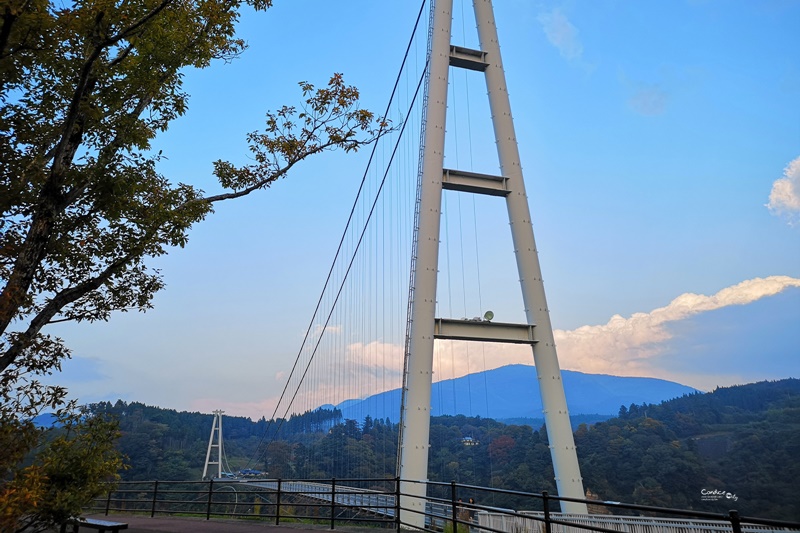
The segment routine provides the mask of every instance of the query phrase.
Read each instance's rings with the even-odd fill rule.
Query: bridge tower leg
[[[434,342],[434,331],[442,192],[442,170],[444,163],[445,122],[449,67],[449,52],[452,18],[452,0],[431,0],[433,12],[429,54],[426,126],[423,138],[424,146],[416,237],[416,259],[414,264],[411,312],[408,346],[403,382],[399,475],[401,479],[400,515],[401,523],[423,529],[425,522],[425,498],[427,490],[432,370]]]
[[[581,499],[585,498],[569,417],[533,232],[491,0],[473,0],[481,51],[451,46],[452,0],[435,0],[431,36],[428,92],[419,206],[408,350],[404,381],[400,451],[401,507],[401,521],[413,527],[423,527],[428,461],[433,352],[435,338],[522,343],[532,346],[559,496]],[[502,324],[435,318],[442,193],[443,189],[505,197],[525,310],[527,324]],[[485,72],[486,81],[501,175],[493,176],[444,169],[445,123],[449,66]],[[586,504],[562,502],[562,512],[587,513]]]
[[[208,479],[209,471],[209,466],[217,465],[216,478],[222,478],[223,439],[222,428],[222,416],[225,412],[221,410],[216,410],[212,412],[214,416],[202,478],[204,480]],[[215,456],[217,460],[213,460],[212,454],[212,450],[216,450]],[[214,472],[211,472],[210,476],[214,477]]]

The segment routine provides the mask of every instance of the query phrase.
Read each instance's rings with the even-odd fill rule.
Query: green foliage
[[[15,472],[15,476],[0,486],[0,531],[40,531],[59,525],[72,516],[79,516],[84,508],[91,500],[105,494],[112,486],[108,484],[119,479],[118,471],[123,467],[122,456],[115,447],[115,442],[119,434],[117,422],[100,416],[77,413],[62,418],[58,427],[50,430],[42,436],[48,437],[32,464]]]
[[[153,139],[187,109],[188,95],[181,89],[185,68],[205,68],[215,59],[232,60],[244,50],[244,42],[235,36],[235,26],[245,1],[239,0],[136,0],[124,3],[96,0],[67,4],[37,0],[12,0],[0,14],[0,161],[0,353],[0,373],[21,387],[20,377],[54,370],[69,352],[61,340],[42,331],[52,322],[108,320],[113,311],[147,310],[163,282],[159,272],[148,266],[148,259],[188,243],[188,230],[212,211],[213,203],[242,197],[269,186],[306,158],[332,148],[352,151],[374,140],[388,125],[358,106],[359,92],[336,73],[323,88],[301,81],[302,104],[267,113],[265,130],[247,135],[255,163],[241,167],[217,160],[214,171],[224,192],[210,196],[188,184],[174,184],[156,171],[161,152],[153,153]],[[60,389],[44,389],[44,402],[58,401]],[[262,10],[272,3],[268,0],[246,2]]]
[[[45,480],[44,487],[44,496],[36,513],[42,523],[59,524],[69,517],[80,515],[83,507],[91,500],[107,492],[109,487],[106,483],[120,479],[118,472],[123,466],[121,454],[115,449],[115,442],[119,434],[117,422],[98,416],[84,417],[76,416],[66,421],[66,426],[58,430],[58,434],[37,457],[37,462],[41,463]]]
[[[607,500],[631,501],[648,505],[665,505],[720,512],[735,508],[745,515],[791,520],[800,520],[800,505],[791,497],[800,471],[794,458],[800,453],[800,379],[787,379],[717,389],[711,393],[687,395],[658,405],[634,405],[620,409],[620,417],[577,431],[576,438],[585,486]],[[700,493],[702,489],[723,491],[735,495],[738,499],[703,500]]]
[[[220,160],[213,167],[223,192],[210,196],[189,184],[173,183],[156,169],[161,156],[154,145],[156,136],[187,111],[188,97],[181,84],[187,68],[205,68],[215,60],[231,61],[244,51],[245,43],[234,34],[242,9],[248,5],[260,11],[270,7],[272,0],[91,0],[71,2],[40,0],[5,0],[0,8],[0,293],[0,447],[0,490],[15,509],[27,506],[29,515],[51,520],[37,498],[53,495],[61,509],[72,511],[91,494],[90,488],[64,492],[68,484],[88,488],[114,461],[110,458],[81,467],[80,450],[104,449],[106,430],[87,421],[76,424],[68,439],[54,441],[34,468],[22,469],[21,460],[42,439],[42,433],[29,421],[45,409],[68,414],[73,406],[65,404],[66,390],[41,384],[41,377],[57,371],[70,353],[62,340],[47,333],[47,326],[56,322],[108,320],[114,311],[149,310],[154,294],[165,286],[159,272],[148,264],[150,259],[187,244],[189,229],[208,215],[216,202],[239,198],[268,187],[305,158],[332,149],[352,151],[373,140],[389,126],[358,105],[359,92],[336,73],[320,88],[302,81],[300,107],[286,106],[267,114],[265,130],[247,135],[255,163],[240,168]],[[122,444],[143,454],[136,475],[155,475],[164,461],[170,464],[170,476],[188,475],[193,461],[180,449],[164,456],[162,447],[172,430],[161,422],[147,422],[135,441]],[[55,464],[63,466],[62,476],[65,484],[57,486]],[[22,479],[28,479],[28,488],[18,491]],[[4,507],[2,517],[15,514]]]

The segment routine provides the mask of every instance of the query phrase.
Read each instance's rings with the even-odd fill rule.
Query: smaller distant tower
[[[222,472],[223,443],[222,426],[222,416],[224,411],[220,410],[213,411],[214,416],[202,478],[204,480],[208,479],[208,475],[209,466],[216,465],[216,478],[222,478]],[[216,448],[216,460],[212,460],[212,450]],[[212,472],[211,477],[215,476]]]

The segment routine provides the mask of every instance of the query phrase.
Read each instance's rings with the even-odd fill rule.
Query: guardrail
[[[400,479],[372,478],[367,479],[293,480],[271,479],[232,479],[228,480],[121,482],[104,498],[96,500],[88,511],[108,515],[112,513],[187,516],[210,518],[245,518],[272,521],[276,524],[301,521],[329,524],[331,530],[342,524],[359,524],[398,529],[410,525],[402,520],[410,513],[425,514],[424,531],[458,533],[578,533],[589,531],[609,533],[752,533],[800,531],[800,523],[739,516],[738,512],[715,513],[610,502],[553,497],[546,493],[531,493],[451,483],[407,481],[403,483],[426,483],[425,513],[400,507],[401,496],[415,497],[401,492]],[[552,510],[561,501],[582,502],[605,513],[582,515],[558,513]],[[517,508],[540,509],[535,511],[522,511],[490,505],[496,499],[514,503]]]

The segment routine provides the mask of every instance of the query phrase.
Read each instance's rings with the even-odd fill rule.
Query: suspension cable
[[[322,329],[323,333],[328,325],[344,288],[345,282],[355,261],[356,253],[360,247],[366,232],[367,226],[373,214],[388,174],[388,169],[397,151],[399,144],[399,138],[393,151],[388,165],[368,215],[367,219],[357,242],[356,247],[347,268],[343,279],[340,285],[333,303],[332,308],[328,315]],[[300,389],[300,385],[302,384],[313,361],[322,339],[321,334],[316,343],[308,362],[292,397],[280,421],[276,430],[276,435],[285,420],[285,418]],[[409,107],[409,113],[413,107],[424,77],[424,73],[417,86],[417,90]],[[400,138],[405,129],[406,120],[400,131]]]
[[[349,229],[368,175],[369,170],[376,153],[378,143],[374,142],[373,146],[352,207],[321,293],[316,305],[291,371],[270,419],[252,457],[248,462],[246,469],[256,459],[283,400],[300,361],[303,349],[311,333],[315,321],[331,279]],[[419,11],[394,84],[384,116],[388,116],[404,70],[421,18],[426,0],[423,0]],[[385,134],[383,124],[379,131],[379,136]],[[276,436],[280,428],[279,426],[275,433]]]
[[[359,249],[362,243],[369,222],[373,215],[382,190],[389,172],[389,168],[397,152],[405,127],[408,122],[406,116],[400,129],[398,140],[395,145],[382,180],[376,194],[351,258],[333,302],[331,309],[327,316],[322,329],[323,334],[329,324],[332,316],[343,290],[346,281],[356,258],[356,253]],[[322,333],[317,340],[308,362],[282,417],[279,420],[275,433],[277,435],[296,397],[312,363],[322,340]],[[409,114],[413,109],[414,105],[425,77],[424,72],[418,83],[413,99],[409,106]],[[273,419],[278,409],[273,414]],[[288,387],[288,383],[284,390]],[[299,355],[296,364],[300,356]]]

